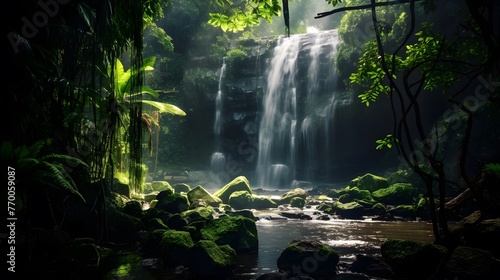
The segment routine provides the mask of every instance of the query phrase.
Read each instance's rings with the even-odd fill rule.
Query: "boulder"
[[[208,192],[206,189],[199,185],[187,192],[186,194],[190,203],[190,204],[194,204],[198,202],[203,202],[209,205],[213,206],[217,206],[222,203],[222,200]]]
[[[386,188],[382,188],[372,192],[372,197],[377,201],[383,203],[387,205],[414,204],[417,198],[416,193],[416,188],[412,184],[408,183],[395,183]]]
[[[164,230],[168,229],[168,228],[164,222],[159,218],[154,218],[150,220],[149,220],[147,224],[147,229],[150,231],[152,231],[160,229]]]
[[[375,203],[375,201],[372,196],[369,190],[362,190],[357,187],[346,187],[346,188],[340,191],[339,194],[340,194],[339,199],[340,202],[345,203],[355,201],[364,201],[368,202]]]
[[[215,242],[208,240],[200,240],[188,251],[188,265],[194,274],[196,279],[224,279],[229,276],[231,276],[236,263],[236,253],[230,246],[226,245],[219,246]]]
[[[388,239],[381,244],[381,253],[383,258],[393,269],[396,274],[409,279],[427,279],[436,272],[439,265],[447,253],[447,249],[443,246],[430,243],[416,241],[397,239]]]
[[[350,271],[354,272],[361,273],[371,276],[386,279],[396,279],[395,274],[390,266],[383,260],[379,258],[373,256],[361,255],[357,255],[355,260],[354,260],[349,268]]]
[[[135,217],[124,213],[122,209],[118,209],[118,207],[114,205],[108,205],[106,213],[107,215],[107,221],[108,237],[111,242],[124,243],[133,241],[138,238],[137,233],[141,228],[141,224],[139,219]]]
[[[187,220],[184,218],[183,218],[181,214],[173,214],[165,223],[166,225],[169,229],[180,230],[188,224]]]
[[[184,183],[178,183],[174,185],[173,188],[176,193],[186,193],[190,191],[191,189],[191,188],[188,184]]]
[[[169,195],[164,195],[165,190],[159,193],[157,197],[158,201],[154,207],[162,210],[168,213],[180,213],[188,209],[189,207],[189,202],[186,196],[179,194],[173,193]]]
[[[251,190],[249,181],[248,180],[245,176],[238,176],[230,182],[220,189],[213,193],[213,195],[219,198],[224,202],[222,203],[228,203],[230,195],[237,191],[246,191],[250,193],[251,194],[253,194],[252,190]]]
[[[254,204],[254,209],[260,210],[265,209],[271,208],[275,208],[279,205],[277,203],[270,198],[266,196],[259,196],[255,195],[253,196]]]
[[[493,254],[486,250],[472,247],[458,246],[453,252],[451,257],[447,263],[445,268],[447,276],[451,279],[500,279],[500,271],[498,271],[499,261],[494,259]]]
[[[216,219],[206,221],[203,227],[200,231],[201,239],[210,240],[219,245],[229,245],[237,252],[241,252],[256,251],[258,248],[258,237],[257,228],[254,220],[240,216],[226,216]]]
[[[344,203],[338,202],[336,201],[331,204],[331,211],[337,215],[338,215],[343,218],[353,219],[357,219],[362,218],[365,213],[365,209],[360,203],[356,202]]]
[[[185,211],[181,213],[181,216],[189,221],[191,221],[195,220],[199,218],[206,219],[213,219],[216,214],[217,214],[211,206],[198,206],[198,207],[191,209]]]
[[[254,208],[253,205],[253,198],[251,194],[247,191],[234,191],[230,196],[228,200],[228,204],[233,208],[238,210],[243,209],[250,209]]]
[[[133,200],[133,201],[126,202],[125,206],[123,208],[124,213],[133,216],[137,218],[142,218],[143,215],[142,204],[138,201]]]
[[[369,173],[366,173],[365,175],[358,177],[354,179],[349,183],[349,187],[356,187],[360,189],[361,190],[367,190],[370,192],[372,192],[383,188],[387,188],[389,186],[388,182],[386,178]]]
[[[280,200],[280,204],[286,204],[290,203],[291,199],[295,197],[300,197],[304,199],[306,199],[308,196],[308,192],[300,188],[296,188],[287,192],[282,195]]]
[[[305,205],[305,199],[301,197],[293,197],[290,201],[290,206],[293,207],[300,208],[302,209]]]
[[[165,194],[171,194],[175,192],[174,188],[171,186],[169,182],[165,181],[155,181],[151,182],[151,187],[153,191],[156,191],[161,192],[165,191]]]
[[[489,219],[483,220],[477,223],[473,226],[470,226],[468,231],[464,232],[464,238],[467,245],[476,247],[488,250],[494,253],[495,257],[500,258],[500,217],[495,219]]]
[[[413,205],[398,205],[398,206],[387,211],[387,213],[392,215],[401,217],[405,219],[415,220],[416,218],[416,213],[415,209]]]
[[[339,261],[339,254],[328,246],[318,241],[312,240],[294,240],[287,245],[287,246],[277,259],[277,265],[280,270],[289,273],[290,276],[297,276],[302,275],[314,278],[329,277],[330,280],[336,273],[336,268]]]
[[[184,231],[170,230],[164,230],[161,241],[161,255],[163,259],[168,267],[174,267],[180,264],[186,263],[189,250],[195,245],[191,237],[189,232]]]
[[[228,211],[227,210],[226,215],[233,216],[240,216],[248,218],[252,220],[256,221],[257,219],[254,214],[251,210],[239,210],[235,211]]]

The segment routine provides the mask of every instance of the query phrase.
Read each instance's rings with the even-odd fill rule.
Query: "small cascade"
[[[280,38],[268,62],[267,75],[267,82],[263,104],[263,109],[259,131],[258,159],[256,172],[259,185],[266,188],[288,188],[300,181],[314,181],[318,175],[318,170],[328,164],[329,158],[333,156],[329,144],[332,140],[334,117],[338,98],[335,63],[335,55],[339,41],[336,29],[305,34],[300,34]]]
[[[218,90],[215,101],[215,118],[213,127],[213,131],[215,140],[215,151],[211,157],[211,168],[212,172],[216,173],[223,171],[226,163],[225,156],[222,151],[222,140],[221,140],[223,128],[222,109],[223,111],[223,98],[222,83],[226,66],[226,57],[224,57],[223,60],[219,75]]]

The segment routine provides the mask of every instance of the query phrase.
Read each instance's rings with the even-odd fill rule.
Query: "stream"
[[[431,223],[420,221],[376,221],[368,217],[362,220],[339,219],[334,216],[329,216],[330,220],[319,220],[317,210],[313,207],[304,210],[304,214],[311,215],[312,220],[287,219],[280,216],[277,209],[264,211],[255,211],[254,215],[260,219],[256,223],[258,232],[259,244],[258,252],[242,254],[238,255],[238,264],[235,270],[233,279],[243,280],[257,279],[260,275],[278,270],[276,262],[281,253],[292,240],[299,239],[310,239],[322,241],[335,249],[340,255],[340,265],[352,262],[358,254],[380,256],[380,245],[386,238],[397,238],[427,242],[433,241],[432,227]],[[107,274],[106,279],[153,280],[180,279],[178,274],[171,270],[166,270],[159,267],[157,259],[149,259],[141,260],[136,257],[130,262],[120,265]]]
[[[303,212],[312,216],[314,220],[280,219],[267,219],[261,217],[269,217],[269,213],[256,212],[255,215],[261,218],[256,222],[259,238],[259,249],[257,253],[240,256],[239,266],[235,271],[235,279],[257,279],[260,275],[277,270],[276,261],[282,252],[290,242],[296,239],[310,239],[322,241],[335,249],[340,255],[340,262],[348,263],[353,262],[357,254],[380,256],[380,244],[387,238],[399,238],[417,241],[430,242],[434,240],[431,223],[418,221],[378,221],[368,218],[361,220],[338,219],[332,216],[330,220],[317,220],[312,213],[316,209],[308,209]]]

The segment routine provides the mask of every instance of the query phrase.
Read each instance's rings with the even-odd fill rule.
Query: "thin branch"
[[[344,7],[332,10],[331,11],[318,13],[316,17],[313,17],[316,19],[324,17],[338,13],[346,11],[354,10],[369,9],[373,7],[378,7],[389,6],[393,5],[404,4],[412,2],[414,0],[394,0],[396,1],[380,2],[370,4],[355,6],[348,7]],[[414,2],[420,1],[422,0],[417,0]]]

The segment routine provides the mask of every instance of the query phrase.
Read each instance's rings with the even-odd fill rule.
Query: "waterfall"
[[[213,127],[213,131],[215,140],[215,151],[212,155],[211,160],[211,170],[216,173],[223,171],[226,163],[225,156],[222,151],[222,142],[221,140],[223,121],[222,117],[223,101],[222,83],[226,65],[226,57],[224,57],[219,73],[218,91],[215,100],[215,118]]]
[[[259,134],[258,156],[256,173],[260,187],[275,188],[284,188],[296,185],[297,181],[312,181],[316,179],[319,167],[327,164],[331,154],[329,144],[332,139],[332,120],[335,114],[336,96],[335,54],[339,41],[336,30],[331,30],[305,34],[299,34],[288,37],[280,37],[269,61],[266,71],[267,78]]]

